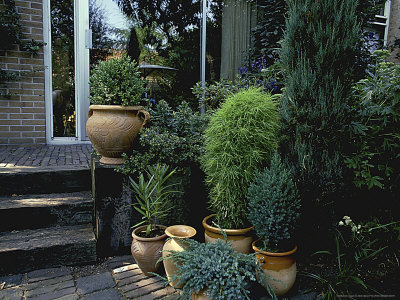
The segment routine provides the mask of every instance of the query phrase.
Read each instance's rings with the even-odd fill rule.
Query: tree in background
[[[280,57],[285,77],[285,86],[280,109],[282,129],[281,151],[288,164],[293,170],[303,203],[304,218],[309,226],[308,230],[320,230],[323,224],[327,225],[327,215],[323,212],[331,212],[332,204],[341,196],[344,179],[344,156],[348,140],[344,130],[350,121],[348,105],[351,85],[353,84],[356,59],[360,49],[361,26],[357,21],[355,0],[288,0],[288,16]]]
[[[146,55],[156,54],[161,63],[179,70],[175,72],[165,72],[166,81],[164,99],[175,108],[183,100],[189,101],[193,108],[197,108],[197,101],[193,96],[191,89],[200,78],[200,0],[193,0],[189,6],[187,1],[175,0],[159,0],[155,1],[135,0],[114,0],[125,15],[132,19],[138,28],[145,33],[143,37]],[[208,2],[211,12],[208,17],[207,26],[207,75],[208,79],[213,74],[219,74],[220,62],[221,12],[222,0]]]
[[[280,41],[283,37],[283,33],[285,29],[285,20],[287,12],[287,0],[257,0],[258,20],[257,24],[252,30],[252,47],[249,52],[249,65],[253,62],[259,60],[263,57],[264,67],[272,64],[277,60],[280,47]],[[356,16],[360,22],[363,30],[367,29],[370,22],[375,19],[375,15],[383,8],[386,0],[358,0],[356,8]],[[357,61],[359,66],[357,72],[360,76],[356,79],[360,79],[364,75],[364,71],[370,61],[369,56],[370,52],[366,47],[366,43],[362,46],[362,50],[358,55]],[[368,33],[366,30],[363,38],[368,39]]]

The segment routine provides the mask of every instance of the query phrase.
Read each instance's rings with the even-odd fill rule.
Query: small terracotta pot
[[[157,262],[162,255],[162,249],[164,245],[167,235],[164,233],[163,235],[151,238],[147,238],[138,236],[137,233],[141,231],[145,230],[146,226],[140,226],[133,231],[132,234],[133,239],[131,247],[131,252],[134,259],[143,273],[147,276],[150,275],[149,272],[157,273],[162,265]],[[162,229],[166,229],[166,226],[158,225],[157,227]]]
[[[264,251],[260,250],[256,245],[259,240],[252,242],[252,246],[255,252],[257,252],[257,258],[260,262],[265,276],[264,281],[264,286],[267,286],[267,284],[271,287],[277,296],[285,295],[292,287],[296,279],[296,261],[294,255],[298,248],[295,244],[294,248],[290,251],[281,253],[276,253]]]
[[[164,259],[169,255],[170,251],[181,251],[185,250],[185,244],[182,243],[182,239],[190,238],[196,235],[196,230],[190,226],[182,225],[176,225],[168,227],[165,231],[166,235],[172,239],[167,240],[164,245],[162,255]],[[178,280],[171,282],[171,278],[177,271],[176,263],[172,258],[167,260],[163,260],[165,270],[169,281],[171,286],[177,288],[181,288],[184,286],[181,284],[177,284]]]
[[[227,235],[227,238],[237,252],[247,254],[251,252],[251,245],[253,238],[251,232],[254,226],[248,228],[242,229],[223,229]],[[220,229],[216,227],[211,226],[206,222],[211,218],[215,216],[214,214],[208,216],[203,219],[202,224],[205,230],[205,243],[211,243],[218,239],[224,239]]]
[[[86,126],[87,134],[94,147],[102,156],[99,162],[106,164],[123,164],[124,160],[121,156],[123,152],[128,152],[132,149],[134,140],[143,126],[147,123],[151,115],[140,106],[101,105],[90,105],[89,110],[89,117]]]

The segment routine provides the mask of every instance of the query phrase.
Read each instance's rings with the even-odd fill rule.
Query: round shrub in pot
[[[133,147],[133,143],[140,130],[150,118],[150,114],[139,105],[146,103],[143,97],[145,91],[144,82],[140,77],[140,73],[137,64],[124,55],[120,58],[116,57],[100,62],[98,66],[93,70],[90,79],[90,97],[89,118],[86,125],[87,133],[94,147],[102,156],[100,162],[108,164],[123,164],[122,153],[127,152]]]

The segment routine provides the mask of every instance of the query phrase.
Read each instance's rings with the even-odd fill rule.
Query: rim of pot
[[[270,252],[259,249],[256,245],[256,243],[260,241],[260,239],[256,239],[258,240],[252,242],[252,247],[255,252],[258,252],[265,255],[272,256],[288,256],[293,254],[298,250],[298,246],[296,245],[293,246],[295,247],[291,250],[286,252]]]
[[[145,108],[142,106],[131,106],[113,105],[103,105],[95,104],[89,106],[89,109],[102,110],[119,110],[124,111],[129,110],[142,110]]]
[[[205,229],[211,232],[219,234],[222,234],[220,229],[216,227],[212,226],[207,223],[208,220],[216,215],[217,214],[212,214],[208,216],[207,216],[203,219],[202,224],[204,228]],[[254,227],[255,226],[250,226],[252,227],[237,229],[223,229],[226,233],[228,235],[243,235],[249,233]]]
[[[147,227],[147,225],[143,225],[138,227],[132,231],[132,237],[137,240],[140,241],[147,241],[145,242],[158,241],[164,239],[166,239],[167,235],[165,233],[159,236],[149,238],[145,237],[141,237],[136,234],[137,232],[141,231]],[[167,227],[163,225],[156,225],[157,228],[164,229],[164,231]]]
[[[196,235],[197,232],[196,229],[190,226],[186,225],[174,225],[166,228],[165,231],[166,235],[173,238],[190,238]]]

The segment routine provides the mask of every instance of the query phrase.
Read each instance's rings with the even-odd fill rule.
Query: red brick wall
[[[0,95],[0,145],[15,144],[43,144],[46,142],[45,135],[45,111],[44,88],[44,60],[43,49],[41,49],[37,55],[32,55],[26,52],[20,50],[20,46],[16,45],[10,50],[4,51],[0,51],[0,67],[5,70],[21,72],[18,80],[13,82],[8,82],[0,87],[2,94],[11,94],[10,99]],[[22,28],[24,39],[29,40],[43,41],[43,31],[42,0],[15,0],[16,7],[17,11],[20,15],[20,21]],[[4,0],[0,0],[1,5]]]

